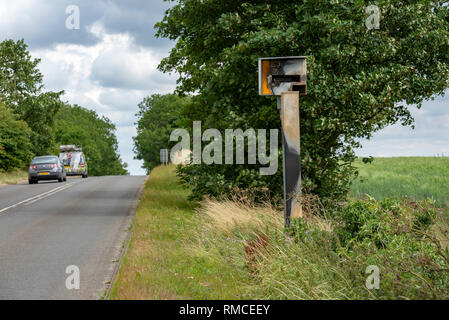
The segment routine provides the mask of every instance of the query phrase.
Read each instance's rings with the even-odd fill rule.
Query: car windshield
[[[53,163],[57,163],[58,159],[57,158],[52,156],[47,156],[49,157],[40,157],[33,159],[32,164],[36,164]]]

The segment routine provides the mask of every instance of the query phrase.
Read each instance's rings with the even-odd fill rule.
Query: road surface
[[[69,178],[66,183],[41,182],[37,185],[16,185],[0,187],[0,300],[5,299],[98,299],[105,291],[112,278],[122,246],[127,237],[129,227],[133,217],[139,191],[146,177],[126,176],[109,176],[107,177],[92,177],[87,179]],[[79,269],[80,289],[72,289],[76,283],[76,275],[73,269],[66,270],[70,266],[75,266]],[[71,289],[67,289],[66,281]]]

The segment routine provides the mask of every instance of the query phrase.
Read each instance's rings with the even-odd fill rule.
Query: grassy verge
[[[430,201],[415,202],[387,199],[381,201],[371,200],[352,200],[345,206],[330,214],[311,199],[304,211],[305,217],[294,221],[290,230],[283,229],[282,213],[267,205],[255,206],[241,199],[218,201],[206,198],[201,204],[191,204],[186,199],[189,192],[178,184],[172,167],[158,167],[151,174],[139,206],[131,243],[111,293],[111,299],[362,299],[449,299],[449,217]],[[373,266],[380,271],[379,288],[368,288],[367,283],[377,285],[368,278],[373,274]]]
[[[143,196],[138,208],[136,220],[131,241],[116,281],[111,292],[111,299],[228,299],[240,297],[242,293],[239,284],[241,276],[232,271],[232,266],[224,264],[209,257],[196,254],[191,248],[199,221],[199,216],[194,210],[196,205],[186,200],[190,191],[179,185],[176,179],[173,166],[155,168],[151,173],[144,190]]]
[[[28,177],[27,171],[17,169],[10,172],[0,172],[0,185],[3,184],[16,184],[21,181],[26,180]]]
[[[358,197],[367,194],[379,200],[388,197],[401,197],[406,196],[415,200],[423,200],[427,198],[432,198],[440,205],[444,205],[449,206],[449,194],[448,190],[449,182],[449,157],[400,157],[396,158],[375,158],[371,164],[363,164],[361,160],[356,163],[360,173],[359,178],[355,180],[352,186],[352,195]]]

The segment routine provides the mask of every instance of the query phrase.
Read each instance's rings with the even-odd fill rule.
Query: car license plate
[[[65,170],[68,171],[66,170],[70,170],[70,166],[65,166]]]
[[[39,173],[39,175],[48,175],[51,173],[47,172],[43,172]]]

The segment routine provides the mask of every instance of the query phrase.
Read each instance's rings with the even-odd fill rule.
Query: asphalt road
[[[42,182],[36,185],[25,184],[0,187],[0,299],[98,299],[104,293],[111,281],[123,243],[127,237],[129,227],[133,217],[139,191],[146,177],[126,176],[109,176],[107,177],[91,177],[87,179],[69,178],[66,183]],[[67,270],[68,265],[79,267],[80,289],[67,289],[66,280],[71,284],[75,283],[73,270]]]

